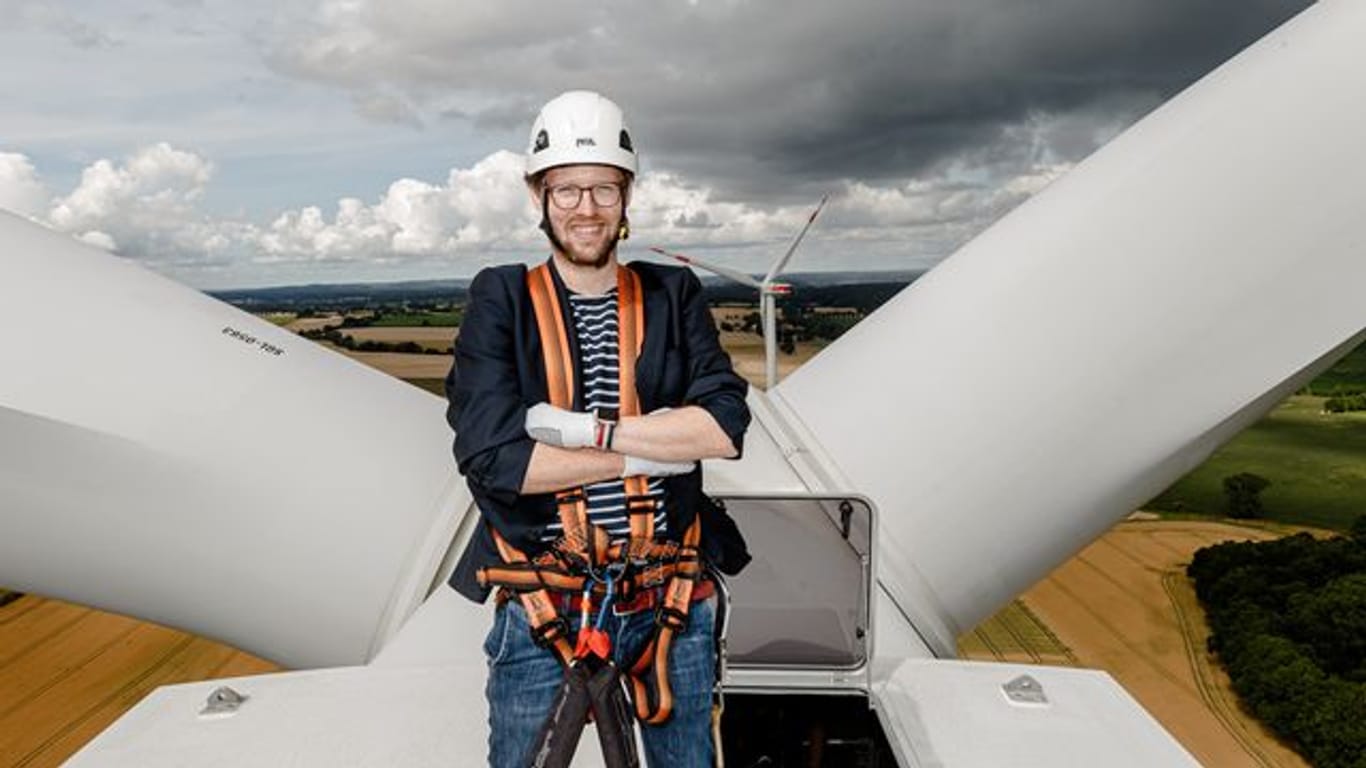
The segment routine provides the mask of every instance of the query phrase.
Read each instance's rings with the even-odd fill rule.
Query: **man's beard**
[[[625,220],[623,215],[622,222],[618,224],[618,228],[607,241],[603,243],[596,253],[583,254],[572,251],[558,235],[550,223],[548,192],[542,200],[543,214],[540,227],[547,236],[555,250],[563,254],[573,264],[595,268],[600,268],[605,265],[613,252],[620,238],[621,225]]]
[[[616,239],[612,238],[604,242],[592,252],[584,253],[584,252],[561,243],[560,250],[571,263],[578,265],[599,268],[606,264],[616,245]]]

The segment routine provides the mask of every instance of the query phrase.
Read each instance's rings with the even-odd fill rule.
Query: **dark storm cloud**
[[[956,0],[835,3],[780,0],[648,4],[530,3],[451,5],[436,0],[408,0],[365,6],[326,6],[316,23],[278,44],[272,59],[287,71],[359,89],[392,88],[409,101],[469,118],[479,127],[514,134],[526,129],[537,103],[566,88],[589,87],[604,91],[625,105],[644,152],[655,169],[674,170],[736,198],[798,194],[844,178],[876,182],[921,174],[967,153],[1034,151],[1014,128],[1038,115],[1054,117],[1044,150],[1060,161],[1077,160],[1103,138],[1087,128],[1109,120],[1122,124],[1153,107],[1308,5],[1304,0]],[[1082,121],[1068,131],[1067,117]]]

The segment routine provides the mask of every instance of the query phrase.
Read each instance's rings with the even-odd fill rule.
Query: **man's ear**
[[[539,213],[542,206],[542,183],[543,177],[537,176],[535,177],[530,177],[525,180],[530,200],[534,209]]]

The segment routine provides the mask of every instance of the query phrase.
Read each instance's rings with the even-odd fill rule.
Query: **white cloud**
[[[442,186],[408,178],[393,181],[379,201],[370,206],[352,197],[338,201],[336,213],[329,222],[317,206],[283,212],[267,227],[251,231],[246,237],[262,261],[322,260],[354,260],[391,261],[438,258],[533,247],[539,237],[535,232],[535,216],[521,180],[522,158],[504,150],[484,158],[468,169],[453,169]]]
[[[222,230],[231,228],[230,223],[210,221],[195,208],[214,171],[211,162],[196,154],[161,143],[139,150],[119,164],[103,158],[84,168],[77,188],[53,201],[46,220],[50,225],[100,247],[117,248],[122,254],[153,262],[163,261],[177,263],[211,260],[231,239]]]
[[[983,175],[974,167],[950,166],[933,176],[917,177],[898,184],[877,185],[849,179],[830,190],[830,200],[817,221],[793,266],[797,269],[858,268],[860,256],[870,243],[882,243],[882,255],[898,255],[902,266],[927,264],[942,258],[1070,168],[1066,163],[1024,164]],[[640,241],[711,258],[750,271],[762,271],[777,257],[805,223],[818,201],[814,199],[798,204],[765,207],[714,200],[712,191],[688,184],[671,174],[650,174],[641,179],[633,204],[632,223]],[[894,257],[882,266],[898,263]]]
[[[319,205],[286,210],[265,226],[246,226],[242,241],[251,259],[260,264],[339,263],[443,264],[463,274],[460,262],[481,263],[496,259],[534,259],[545,252],[547,243],[538,229],[539,213],[528,197],[522,178],[522,156],[500,150],[465,168],[453,168],[442,185],[409,178],[395,180],[373,205],[352,197],[339,200],[330,216]],[[810,213],[809,204],[762,208],[752,204],[715,200],[711,191],[668,173],[647,173],[638,180],[630,207],[634,244],[661,245],[673,248],[767,248],[792,236]]]
[[[52,199],[34,165],[22,154],[0,154],[0,202],[95,246],[133,258],[197,285],[209,278],[220,285],[277,284],[307,273],[345,279],[348,274],[365,274],[370,279],[469,274],[485,263],[539,258],[548,247],[537,227],[540,213],[526,194],[520,154],[499,150],[465,167],[452,168],[441,183],[403,177],[391,182],[374,202],[346,196],[330,207],[311,205],[284,210],[261,222],[206,214],[201,208],[215,165],[199,154],[161,143],[140,149],[120,162],[102,158],[86,166],[72,191]],[[864,254],[874,254],[882,268],[927,265],[943,257],[1071,166],[1030,149],[1029,138],[1011,135],[1005,145],[1024,150],[984,149],[982,155],[945,165],[932,174],[886,185],[851,179],[831,185],[829,202],[793,269],[857,268]],[[788,204],[736,201],[677,173],[647,172],[638,179],[631,201],[632,236],[627,257],[640,257],[649,245],[683,251],[749,271],[763,271],[808,219],[817,197]]]
[[[23,154],[0,152],[0,207],[31,218],[35,218],[46,209],[50,196],[29,159]]]

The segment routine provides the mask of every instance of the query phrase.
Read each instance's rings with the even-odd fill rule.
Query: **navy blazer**
[[[557,518],[553,494],[520,494],[534,442],[523,429],[527,408],[549,400],[541,341],[523,264],[482,269],[471,282],[464,314],[454,346],[454,365],[446,380],[448,420],[455,432],[454,455],[485,521],[495,526],[510,543],[532,556],[546,547],[539,539],[546,524]],[[627,266],[640,276],[645,310],[645,335],[635,371],[642,414],[666,407],[696,405],[708,411],[740,452],[750,416],[745,400],[748,383],[736,374],[720,342],[697,277],[688,269],[635,261]],[[737,573],[749,559],[741,534],[723,510],[703,495],[700,464],[692,473],[666,478],[669,535],[678,539],[699,512],[704,515],[702,555],[725,573]],[[501,561],[486,525],[481,525],[460,560],[449,584],[478,603],[487,598],[488,590],[477,585],[477,569]],[[551,259],[550,265],[577,369],[580,355],[567,291]],[[576,376],[574,410],[583,410],[582,376]]]

